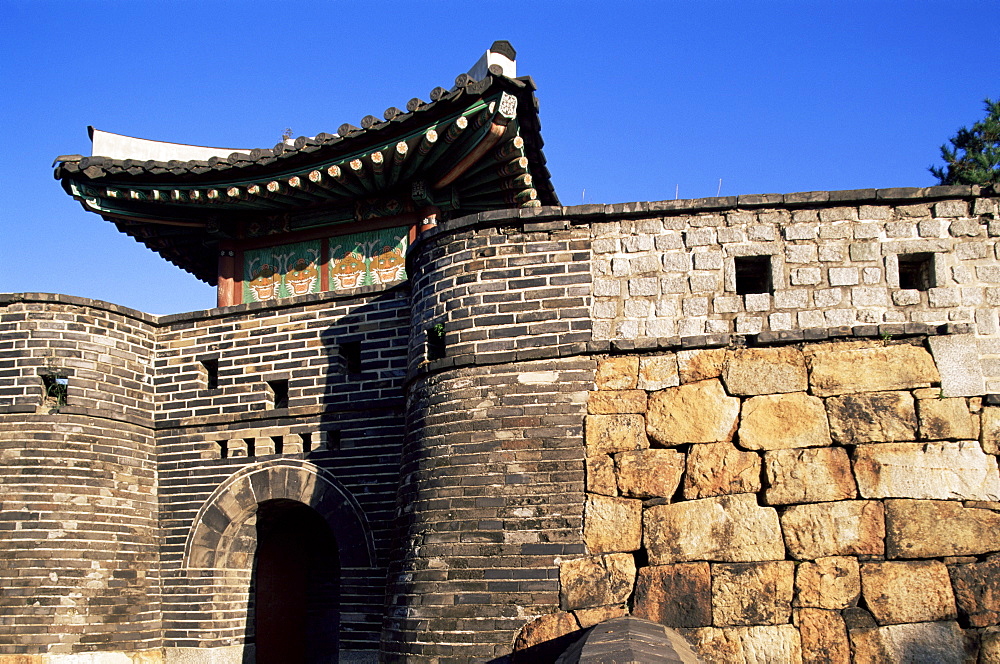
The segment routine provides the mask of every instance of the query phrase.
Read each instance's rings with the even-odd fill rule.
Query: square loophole
[[[768,255],[761,255],[757,256],[734,257],[734,265],[736,292],[741,295],[767,293],[773,293],[772,272],[772,257]]]
[[[926,291],[935,286],[934,253],[911,253],[909,254],[901,254],[897,255],[898,265],[899,288]]]
[[[274,409],[279,409],[288,408],[289,402],[289,383],[287,379],[277,379],[266,382],[270,393],[272,403],[271,406]]]
[[[339,354],[344,372],[348,374],[357,374],[361,373],[362,366],[361,361],[361,341],[344,341],[339,344]]]

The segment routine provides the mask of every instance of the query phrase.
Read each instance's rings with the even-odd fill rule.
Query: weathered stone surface
[[[721,628],[710,627],[679,630],[692,643],[695,651],[707,664],[803,664],[799,632],[793,625],[761,626]]]
[[[603,360],[598,365],[595,377],[595,384],[599,390],[631,390],[636,389],[638,379],[639,357],[615,357]]]
[[[588,456],[646,448],[650,446],[646,434],[645,419],[642,415],[627,414],[623,415],[587,415],[586,420],[586,444]]]
[[[796,587],[795,606],[825,609],[843,609],[855,604],[860,594],[860,568],[856,558],[843,556],[817,558],[814,562],[804,562],[798,565],[796,572]]]
[[[892,625],[879,628],[850,630],[849,634],[854,654],[854,664],[892,664],[897,663],[918,664],[967,664],[963,633],[957,622],[931,622],[925,623]]]
[[[846,395],[826,399],[826,407],[833,440],[845,444],[856,444],[870,442],[879,442],[912,441],[916,439],[916,415],[913,398],[910,392],[896,391]]]
[[[521,628],[515,640],[514,650],[519,651],[536,646],[569,634],[579,629],[576,618],[570,613],[559,612],[541,616],[529,622]]]
[[[712,625],[712,597],[710,568],[707,562],[693,562],[640,568],[636,585],[633,615],[671,627],[702,627]]]
[[[588,393],[588,414],[618,414],[635,413],[640,414],[646,412],[647,392],[640,390],[606,390]]]
[[[581,627],[585,629],[605,621],[626,615],[628,614],[628,609],[623,605],[613,605],[575,610],[574,613]]]
[[[981,422],[981,436],[980,438],[984,452],[989,454],[1000,455],[1000,408],[996,407],[987,407],[982,409],[980,416]]]
[[[681,351],[677,353],[678,368],[680,383],[685,384],[720,377],[726,360],[726,349],[712,349]]]
[[[918,500],[895,499],[885,501],[886,519],[886,553],[889,558],[931,558],[951,556],[976,555],[1000,550],[1000,513],[991,510],[966,507],[956,501]]]
[[[796,392],[804,392],[808,387],[806,366],[802,352],[796,348],[788,347],[777,348],[741,349],[733,351],[727,355],[722,375],[726,387],[731,394],[742,395],[757,395]]]
[[[730,440],[736,428],[740,405],[739,399],[727,396],[720,382],[714,379],[666,389],[650,395],[647,411],[647,432],[652,439],[664,445],[673,445],[685,443],[720,442]]]
[[[795,563],[788,561],[774,561],[730,564],[718,563],[712,565],[712,613],[714,626],[737,626],[785,624],[790,622]]]
[[[618,496],[613,459],[604,453],[594,457],[586,457],[586,488],[588,492],[609,496]]]
[[[656,565],[694,560],[737,562],[780,560],[784,558],[784,549],[776,510],[759,507],[753,494],[738,494],[649,507],[643,516],[643,532],[650,563]]]
[[[800,392],[796,393],[752,397],[743,404],[739,433],[740,444],[747,448],[768,450],[826,446],[832,442],[822,399]]]
[[[1000,478],[996,457],[984,454],[979,444],[973,441],[938,443],[893,443],[857,446],[854,456],[854,470],[860,495],[866,498],[902,498],[1000,501]]]
[[[995,664],[1000,663],[1000,628],[992,628],[984,631],[981,636],[979,657],[978,662],[981,664]]]
[[[837,502],[796,505],[787,509],[781,516],[781,524],[786,544],[792,556],[800,560],[811,560],[831,556],[856,555],[882,555],[884,551],[884,511],[881,503],[874,501],[843,501]]]
[[[561,609],[570,610],[624,603],[630,597],[635,582],[636,568],[633,556],[627,553],[609,554],[560,562],[559,568]]]
[[[847,451],[838,447],[823,447],[819,448],[776,450],[767,452],[765,456],[766,473],[769,486],[765,494],[767,503],[772,505],[847,500],[856,497],[856,488]]]
[[[982,395],[985,391],[984,380],[977,341],[974,335],[946,335],[929,337],[928,341],[935,361],[940,372],[942,392],[947,397],[970,396]]]
[[[920,438],[924,440],[942,440],[947,439],[958,440],[979,438],[965,398],[943,398],[941,399],[919,399],[917,402]]]
[[[905,344],[865,348],[849,347],[846,343],[821,346],[806,354],[810,370],[810,382],[813,394],[824,397],[851,393],[888,391],[926,387],[941,379],[930,355],[925,349]]]
[[[730,442],[693,445],[687,455],[687,468],[684,477],[684,495],[687,500],[720,495],[744,493],[757,493],[761,488],[761,480],[760,476],[761,460],[757,453],[741,451]]]
[[[656,497],[671,498],[680,484],[685,464],[685,455],[678,451],[667,449],[648,449],[617,453],[614,457],[618,488],[623,496],[641,498]]]
[[[593,554],[617,552],[625,552],[637,550],[641,543],[642,502],[638,500],[597,495],[588,495],[585,503],[584,520],[584,540],[589,552]]]
[[[640,358],[638,388],[642,390],[655,391],[680,385],[677,359],[674,354],[657,356]]]
[[[951,620],[957,617],[955,600],[946,566],[940,561],[910,561],[906,562],[889,562],[865,563],[861,565],[862,594],[866,604],[880,625]]]
[[[1000,625],[1000,555],[993,555],[986,561],[979,563],[952,565],[948,567],[958,609],[961,614],[967,617],[970,625],[974,627],[983,627]]]
[[[812,664],[851,664],[850,644],[844,620],[838,611],[810,608],[800,608],[795,611],[795,624],[800,632],[803,660]]]

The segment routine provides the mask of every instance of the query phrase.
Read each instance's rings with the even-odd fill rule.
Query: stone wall
[[[997,464],[1000,411],[993,397],[942,397],[938,370],[924,338],[897,341],[854,341],[759,348],[709,349],[612,357],[599,363],[586,417],[586,493],[583,533],[588,555],[560,562],[560,612],[543,617],[527,628],[549,636],[626,612],[679,629],[709,662],[775,662],[994,661],[1000,645],[998,587],[1000,576],[1000,476]]]

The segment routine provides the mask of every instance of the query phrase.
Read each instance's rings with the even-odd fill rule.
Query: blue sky
[[[938,162],[938,147],[959,128],[983,117],[982,99],[1000,96],[1000,41],[990,34],[1000,23],[1000,2],[852,2],[502,2],[319,2],[0,0],[0,20],[6,29],[0,48],[0,116],[7,131],[0,157],[1,292],[59,292],[106,300],[155,314],[213,307],[215,290],[169,264],[72,200],[52,178],[51,161],[59,154],[90,154],[86,125],[142,138],[227,147],[271,147],[289,126],[296,136],[327,132],[428,93],[435,86],[449,87],[495,39],[509,39],[518,51],[518,73],[536,79],[548,167],[563,204],[602,203],[775,192],[932,185],[927,167]]]

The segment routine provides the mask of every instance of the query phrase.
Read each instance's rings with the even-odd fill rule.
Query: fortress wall
[[[560,610],[530,623],[521,634],[546,638],[628,612],[679,629],[710,663],[753,661],[755,651],[782,662],[815,661],[991,661],[998,646],[1000,547],[999,409],[995,397],[942,397],[937,367],[922,338],[904,341],[860,341],[742,349],[710,349],[611,357],[599,363],[586,417],[586,491],[583,532],[588,555],[559,561]]]
[[[302,297],[278,306],[251,305],[164,318],[157,361],[157,421],[163,543],[165,644],[169,647],[215,647],[239,645],[254,634],[249,569],[253,559],[255,536],[251,522],[245,538],[231,542],[223,557],[207,568],[198,556],[185,559],[185,548],[199,513],[215,490],[234,474],[285,459],[298,460],[332,474],[356,500],[368,523],[376,557],[374,566],[344,571],[341,589],[341,649],[371,651],[377,648],[385,595],[385,580],[403,440],[403,385],[407,336],[408,291],[398,286],[390,289],[368,288],[347,294]],[[288,380],[288,404],[277,404],[267,382]],[[204,359],[218,362],[218,386],[208,388]],[[358,368],[350,367],[340,350],[347,344],[356,343]],[[212,603],[194,601],[198,597],[212,597]],[[252,501],[268,499],[262,493]]]
[[[150,318],[109,304],[62,296],[28,294],[4,298],[0,307],[2,394],[0,398],[0,588],[0,657],[149,649],[161,646],[156,498],[155,452],[151,427],[153,331]],[[44,399],[41,375],[68,377],[66,401]]]
[[[400,549],[390,568],[390,598],[382,649],[388,661],[427,661],[450,662],[487,661],[510,653],[514,632],[527,621],[558,603],[557,559],[584,554],[581,532],[583,501],[583,416],[595,366],[590,358],[569,358],[458,369],[420,378],[412,386],[408,404],[409,422],[399,506]]]

